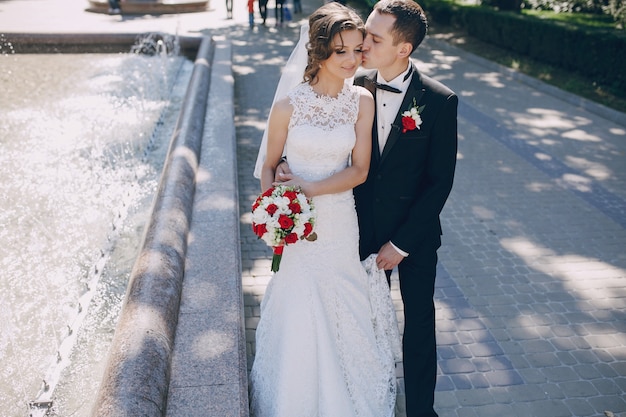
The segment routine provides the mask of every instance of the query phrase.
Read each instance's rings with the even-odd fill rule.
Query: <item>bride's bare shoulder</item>
[[[284,97],[284,98],[277,100],[274,104],[272,110],[273,113],[284,115],[289,115],[292,113],[293,109],[290,98],[288,97]]]
[[[364,87],[356,85],[353,87],[356,88],[361,98],[363,98],[364,97],[373,99],[373,96],[371,92]]]

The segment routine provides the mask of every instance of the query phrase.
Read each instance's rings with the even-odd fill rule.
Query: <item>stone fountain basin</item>
[[[209,0],[137,0],[127,1],[121,0],[120,7],[122,14],[161,14],[184,13],[199,12],[204,11],[208,8]],[[108,1],[104,0],[89,0],[89,6],[88,11],[99,13],[108,13],[109,7]]]
[[[229,42],[203,37],[178,37],[181,53],[195,60],[193,73],[172,142],[142,248],[137,260],[110,350],[108,362],[92,415],[109,416],[164,415],[166,405],[171,411],[170,416],[189,416],[189,409],[198,410],[203,396],[209,391],[214,404],[228,406],[228,411],[243,415],[247,414],[247,382],[239,242],[236,176],[230,50]],[[136,39],[144,34],[32,34],[4,33],[4,40],[21,53],[127,52]],[[191,285],[200,278],[206,280],[206,268],[185,272],[186,257],[200,256],[190,264],[206,265],[207,248],[221,249],[221,262],[208,261],[218,275],[210,284],[221,289],[216,294],[226,293],[229,298],[203,297],[202,309],[195,305],[192,314],[186,311],[181,316],[202,316],[205,320],[198,329],[190,325],[182,326],[193,334],[178,334],[177,341],[183,352],[171,367],[177,325],[185,321],[179,317],[183,274]],[[199,335],[216,333],[233,341],[226,354],[215,357],[185,355]],[[180,380],[198,374],[198,370],[219,369],[220,378],[204,378],[200,386],[181,385]],[[31,416],[45,415],[51,403],[45,394],[31,408]],[[230,303],[236,313],[233,317],[224,317],[222,309],[215,309],[215,302]],[[191,241],[191,254],[187,254],[187,243],[190,229],[199,228]],[[224,410],[218,407],[217,413],[204,415],[224,416]],[[215,49],[219,52],[216,65],[212,62]],[[205,337],[202,341],[210,346],[215,345]],[[191,210],[196,226],[191,227]],[[224,186],[224,172],[230,173]],[[172,387],[174,391],[168,401],[168,392]],[[213,67],[220,67],[212,78]],[[172,373],[177,380],[170,384]],[[216,94],[206,94],[214,89]],[[203,134],[205,125],[209,131]]]

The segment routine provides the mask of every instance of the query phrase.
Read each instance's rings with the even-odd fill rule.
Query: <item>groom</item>
[[[457,153],[457,96],[447,87],[419,72],[409,57],[426,36],[427,22],[423,9],[414,0],[382,0],[376,4],[366,23],[367,34],[363,46],[363,67],[371,70],[356,78],[354,83],[371,90],[376,102],[371,163],[367,181],[354,189],[360,232],[360,255],[363,260],[373,253],[378,253],[377,264],[390,275],[393,268],[398,267],[400,287],[404,305],[405,323],[403,341],[403,358],[407,417],[438,417],[433,408],[437,366],[434,305],[433,300],[438,248],[441,244],[441,227],[439,215],[452,188]]]

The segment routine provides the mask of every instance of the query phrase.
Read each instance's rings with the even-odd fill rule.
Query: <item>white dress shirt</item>
[[[377,119],[377,128],[379,148],[381,155],[391,130],[391,128],[399,111],[407,89],[411,81],[411,77],[405,78],[411,67],[410,61],[407,69],[392,80],[386,81],[378,71],[376,82],[398,88],[402,93],[396,93],[387,91],[380,89],[376,89]]]
[[[407,69],[392,80],[386,81],[378,71],[376,81],[399,89],[402,93],[396,93],[387,91],[380,89],[376,89],[377,121],[377,128],[379,149],[382,154],[393,124],[398,113],[406,92],[411,81],[411,77],[407,75],[411,68],[410,61]],[[404,257],[407,257],[409,254],[396,246],[393,242],[389,241],[393,248]]]

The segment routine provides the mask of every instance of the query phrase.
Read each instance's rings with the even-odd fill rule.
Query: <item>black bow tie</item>
[[[374,84],[376,88],[381,90],[388,91],[394,93],[401,93],[403,92],[399,89],[389,85],[380,83],[374,81]]]
[[[374,82],[375,88],[394,93],[401,93],[403,92],[399,89],[395,87],[385,84],[379,83],[375,81]],[[403,78],[403,82],[407,80],[411,75],[413,71],[413,67],[411,66],[410,66],[408,71]]]

